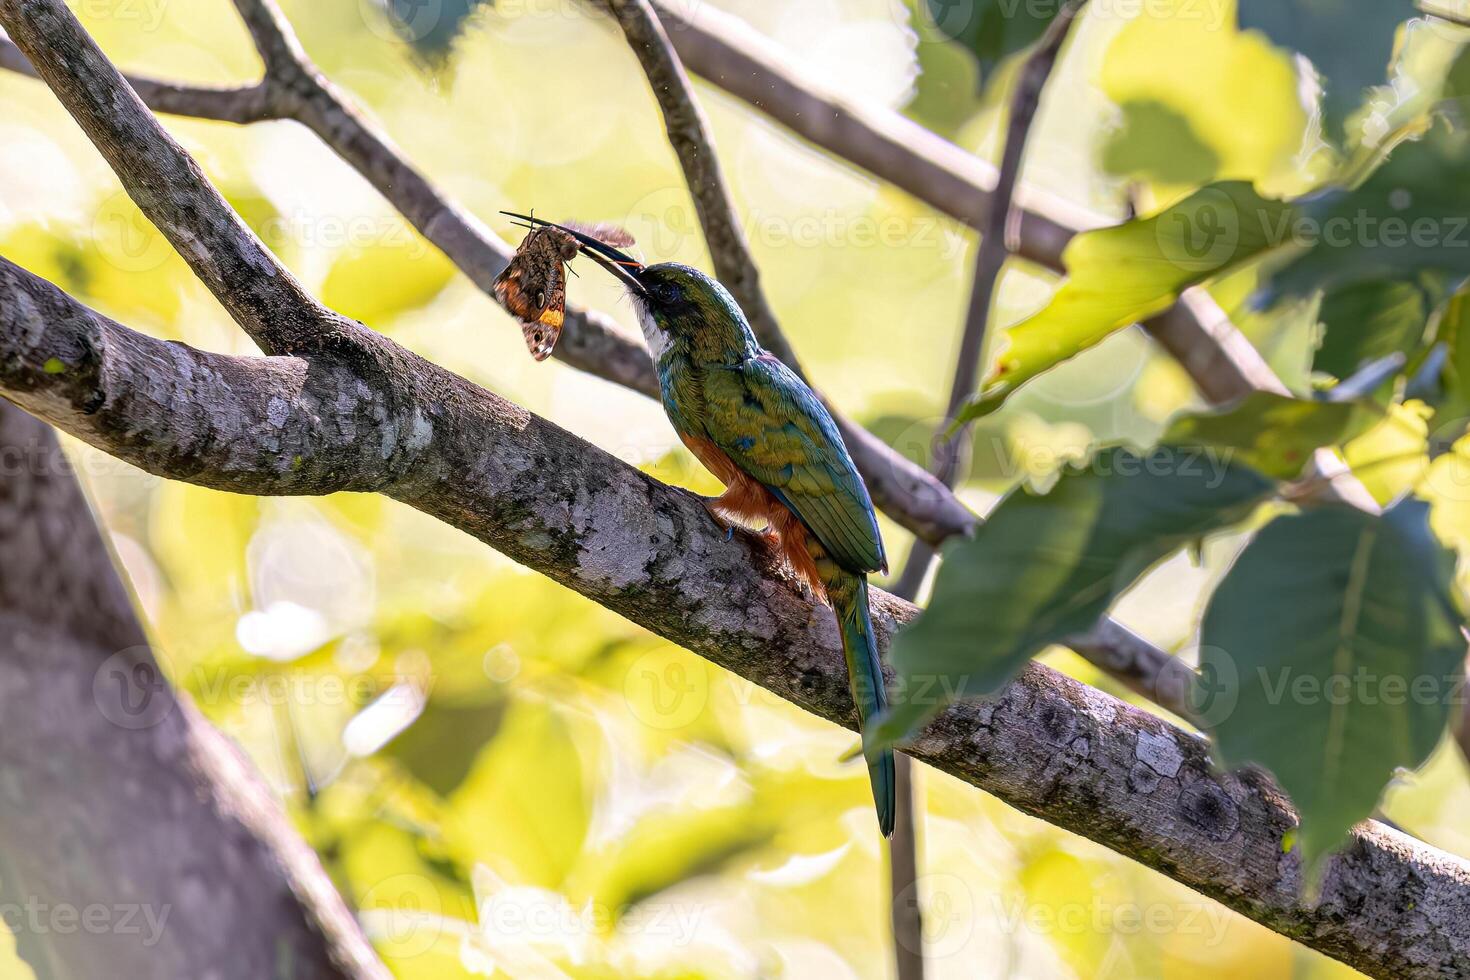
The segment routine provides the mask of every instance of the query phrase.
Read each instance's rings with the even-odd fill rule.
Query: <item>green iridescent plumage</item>
[[[572,228],[558,226],[578,240],[582,253],[622,281],[629,289],[657,369],[665,412],[687,447],[727,485],[726,493],[710,503],[712,514],[767,521],[769,537],[789,566],[826,597],[836,615],[853,698],[863,727],[887,706],[883,674],[869,611],[867,573],[887,568],[872,502],[828,411],[814,394],[787,366],[760,348],[741,309],[721,284],[691,267],[673,263],[646,266],[606,242]],[[896,812],[895,764],[892,750],[865,750],[880,828],[891,836]],[[529,216],[504,212],[536,226],[549,224]]]
[[[887,705],[881,666],[868,609],[867,573],[886,569],[886,561],[872,502],[827,409],[793,371],[760,348],[736,302],[719,283],[695,269],[674,263],[639,269],[634,300],[657,365],[665,408],[673,425],[690,447],[710,445],[792,512],[808,532],[807,545],[818,576],[839,623],[853,696],[864,724]],[[867,757],[883,834],[891,833],[894,815],[894,764],[891,752],[881,751]]]

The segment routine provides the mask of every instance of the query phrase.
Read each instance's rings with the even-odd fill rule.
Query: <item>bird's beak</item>
[[[640,279],[644,267],[642,263],[618,249],[581,231],[531,216],[507,211],[501,213],[530,223],[532,227],[539,225],[556,228],[573,236],[579,244],[579,250],[609,272],[636,295],[647,297],[647,292]]]

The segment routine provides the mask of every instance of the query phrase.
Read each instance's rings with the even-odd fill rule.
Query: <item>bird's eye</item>
[[[676,287],[670,283],[659,283],[655,291],[657,297],[662,301],[666,303],[670,303],[677,299],[678,293]]]

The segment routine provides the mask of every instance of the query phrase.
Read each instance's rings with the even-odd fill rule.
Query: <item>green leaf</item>
[[[1440,739],[1466,647],[1452,591],[1455,559],[1431,534],[1427,504],[1409,497],[1380,517],[1348,508],[1328,508],[1278,518],[1256,535],[1216,591],[1203,620],[1200,675],[1212,681],[1196,693],[1207,714],[1220,718],[1213,726],[1221,755],[1231,764],[1254,762],[1269,767],[1297,807],[1302,820],[1299,841],[1309,869],[1357,821],[1368,816],[1393,770],[1421,763]]]
[[[507,706],[502,698],[465,702],[431,696],[418,718],[381,750],[382,754],[396,759],[421,782],[441,796],[450,796],[470,772],[480,752],[499,730]]]
[[[1356,403],[1312,401],[1267,392],[1257,392],[1221,410],[1180,416],[1172,421],[1162,441],[1166,443],[1208,446],[1269,476],[1284,480],[1298,477],[1316,448],[1343,443],[1371,426],[1377,415]]]
[[[1348,0],[1238,0],[1239,26],[1244,30],[1259,30],[1280,46],[1296,50],[1310,60],[1317,71],[1324,91],[1322,103],[1328,134],[1340,139],[1345,119],[1362,104],[1365,88],[1385,83],[1399,25],[1417,13],[1412,0],[1373,0],[1369,4]]]
[[[1118,176],[1179,185],[1198,185],[1210,181],[1218,173],[1221,162],[1216,152],[1196,134],[1189,118],[1171,106],[1152,99],[1125,101],[1121,106],[1123,117],[1122,125],[1110,135],[1102,150],[1102,165],[1110,173]]]
[[[564,712],[546,703],[524,700],[509,704],[498,731],[451,798],[453,840],[459,851],[514,870],[521,881],[555,888],[574,865],[586,841],[592,818],[591,786],[576,731]]]
[[[1000,62],[1040,40],[1049,24],[1062,7],[1061,3],[1028,3],[1017,0],[977,0],[962,2],[951,0],[927,0],[929,16],[939,32],[963,45],[974,53],[979,62],[981,82],[987,81]]]
[[[962,419],[971,419],[992,412],[1017,387],[1044,371],[1094,345],[1116,331],[1167,308],[1185,288],[1225,272],[1282,241],[1291,225],[1292,204],[1260,197],[1247,182],[1221,182],[1202,189],[1154,216],[1077,235],[1063,254],[1069,277],[1043,309],[1005,331],[1007,344],[979,397],[964,409]]]
[[[1409,353],[1417,348],[1424,337],[1432,306],[1429,292],[1415,280],[1379,280],[1343,283],[1324,293],[1318,317],[1325,330],[1322,342],[1314,357],[1313,368],[1341,379],[1349,376],[1365,363],[1396,352]]]
[[[1399,145],[1388,160],[1357,188],[1336,188],[1302,201],[1302,210],[1290,233],[1294,242],[1306,250],[1274,274],[1265,301],[1272,304],[1282,298],[1307,296],[1319,288],[1330,290],[1342,284],[1375,279],[1406,279],[1432,269],[1456,275],[1470,274],[1470,182],[1464,179],[1470,158],[1465,141],[1440,125],[1425,139]]]
[[[386,13],[392,25],[417,54],[432,65],[442,64],[450,56],[454,44],[465,30],[471,18],[481,6],[492,7],[495,0],[390,0],[385,0]]]
[[[903,110],[909,117],[948,139],[957,140],[961,129],[983,106],[978,66],[975,58],[959,44],[943,43],[945,35],[934,27],[928,8],[928,0],[904,0],[911,25],[919,36],[915,52],[918,74],[913,83],[913,96]]]
[[[1167,4],[1145,5],[1142,15],[1128,18],[1109,43],[1095,77],[1104,94],[1128,113],[1130,104],[1141,103],[1160,107],[1147,112],[1148,124],[1168,126],[1183,135],[1183,126],[1169,122],[1161,113],[1168,110],[1187,123],[1191,137],[1176,147],[1129,120],[1128,133],[1141,139],[1141,145],[1127,148],[1128,157],[1139,164],[1150,163],[1140,173],[1179,172],[1170,155],[1182,149],[1189,160],[1200,161],[1197,143],[1218,158],[1218,173],[1204,179],[1278,180],[1284,174],[1295,173],[1309,112],[1301,103],[1294,59],[1258,33],[1236,31],[1234,4],[1192,4],[1194,0],[1176,0]]]
[[[716,873],[728,864],[770,844],[777,824],[772,814],[762,812],[750,801],[739,805],[705,808],[655,809],[577,866],[579,872],[568,884],[568,892],[586,894],[602,907],[620,911],[698,876]]]
[[[947,546],[928,610],[897,637],[890,655],[898,676],[889,713],[874,730],[878,742],[896,742],[955,698],[988,695],[1008,681],[1027,659],[1049,645],[1091,628],[1113,600],[1149,567],[1192,540],[1245,518],[1272,490],[1272,481],[1245,467],[1226,464],[1201,448],[1161,447],[1141,456],[1117,447],[1100,451],[1085,470],[1067,473],[1045,497],[1016,490],[1002,502],[972,538]]]
[[[1446,344],[1447,354],[1442,378],[1445,391],[1444,402],[1438,407],[1441,414],[1450,417],[1470,415],[1470,289],[1462,289],[1448,300],[1439,322],[1438,335]]]

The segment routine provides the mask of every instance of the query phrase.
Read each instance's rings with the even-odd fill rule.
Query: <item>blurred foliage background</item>
[[[891,972],[885,866],[861,765],[839,762],[855,740],[404,507],[375,496],[256,500],[161,481],[71,444],[173,680],[255,759],[399,977],[885,977]],[[508,0],[474,15],[447,62],[428,66],[401,41],[374,0],[282,0],[311,55],[444,190],[514,242],[503,208],[626,225],[646,258],[708,265],[691,207],[644,78],[613,27],[571,0]],[[921,457],[941,411],[969,286],[973,234],[800,141],[703,83],[699,88],[771,299],[813,376],[837,404],[907,452]],[[1152,209],[1211,179],[1251,179],[1264,193],[1301,194],[1321,175],[1331,151],[1314,141],[1290,54],[1237,25],[1231,1],[1095,5],[1083,18],[1046,96],[1031,143],[1024,180],[1117,220],[1132,200]],[[307,132],[287,122],[242,127],[166,118],[167,124],[270,245],[329,304],[677,485],[714,490],[651,401],[524,352],[518,328]],[[952,778],[924,770],[921,897],[933,977],[1337,977],[1355,975],[1106,850],[1020,814]],[[0,86],[0,252],[133,327],[219,352],[253,349],[135,208],[90,145],[40,84],[3,74]],[[922,12],[897,0],[719,0],[852,97],[896,107],[984,157],[995,157],[998,113],[1016,64],[999,61],[982,95],[977,58],[940,38]],[[1033,384],[980,424],[963,496],[982,512],[1019,479],[1045,480],[1098,440],[1152,441],[1173,413],[1198,403],[1187,377],[1134,330],[1124,332]],[[140,0],[77,5],[86,25],[124,70],[214,85],[254,80],[260,66],[228,0]],[[1241,544],[1228,537],[1158,570],[1123,600],[1118,617],[1157,643],[1187,653],[1202,599]],[[1385,814],[1430,843],[1470,857],[1464,763],[1449,746],[1389,791]],[[1223,281],[1214,293],[1291,386],[1306,386],[1314,341],[1312,311],[1263,318],[1247,302],[1255,272]],[[1041,306],[1055,279],[1015,264],[1004,278],[999,319],[1010,323]],[[606,276],[573,279],[572,299],[634,323]],[[1048,663],[1123,696],[1079,658],[1054,650]],[[1427,31],[1413,41],[1426,59],[1451,41]],[[901,557],[908,537],[885,523],[890,550]],[[10,958],[0,976],[30,975]]]

